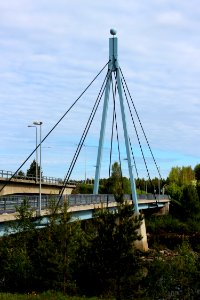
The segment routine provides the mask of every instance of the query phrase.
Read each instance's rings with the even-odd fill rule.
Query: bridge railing
[[[71,195],[66,195],[61,198],[60,204],[62,204],[64,200],[67,200],[69,207],[85,205],[116,202],[114,195],[108,194],[100,194],[96,195],[88,194],[69,194]],[[16,195],[14,196],[0,196],[0,214],[16,212],[16,208],[20,206],[23,202],[26,198],[31,209],[36,210],[39,205],[39,195],[27,195],[29,196],[21,195]],[[46,195],[42,195],[41,201],[41,205],[42,209],[48,209],[53,201],[57,202],[59,198],[59,195],[50,196]],[[157,200],[156,201],[169,199],[169,195],[157,195],[157,198],[155,199],[154,195],[150,194],[144,195],[138,195],[138,200],[152,200]],[[131,200],[131,195],[124,195],[124,200]]]
[[[137,197],[138,199],[143,200],[158,200],[169,199],[169,195],[161,194],[154,194],[156,195],[152,194],[138,194]]]
[[[44,176],[42,176],[42,182],[45,183],[54,184],[58,185],[58,184],[62,185],[64,183],[63,180],[64,179],[59,178]],[[37,182],[39,182],[39,175],[36,179],[36,177],[32,175],[28,176],[19,174],[17,174],[12,178],[15,179],[19,179],[32,181]],[[0,178],[9,179],[15,174],[11,171],[0,170]],[[71,184],[75,185],[79,182],[71,180],[70,179],[69,184]]]
[[[6,196],[0,197],[0,214],[7,213],[11,213],[16,212],[16,208],[21,206],[26,198],[31,209],[37,209],[39,205],[39,196],[30,196],[18,195],[16,196]],[[42,209],[48,208],[50,204],[50,200],[49,196],[42,195]]]
[[[16,208],[21,206],[26,198],[26,200],[27,200],[31,210],[37,210],[39,206],[39,196],[28,196],[20,195],[18,196],[4,197],[0,197],[0,214],[7,213],[12,213],[16,212]],[[46,195],[42,195],[41,202],[41,206],[42,210],[47,209],[50,207],[52,199],[53,198]],[[61,198],[61,205],[63,201]]]
[[[110,194],[100,194],[96,195],[88,194],[72,194],[68,195],[68,200],[69,206],[93,204],[102,203],[107,203],[114,202],[116,201],[114,195]],[[155,194],[157,195],[151,194],[138,194],[137,196],[138,200],[153,200],[157,201],[166,199],[170,199],[168,195]],[[130,200],[132,199],[132,195],[128,194],[125,194],[123,197],[124,200]]]

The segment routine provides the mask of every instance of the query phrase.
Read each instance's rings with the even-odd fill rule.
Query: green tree
[[[182,189],[184,189],[175,183],[174,182],[170,183],[166,188],[166,191],[168,195],[170,195],[172,199],[179,201],[181,200],[182,194]]]
[[[200,203],[198,195],[196,188],[192,185],[188,185],[183,188],[183,191],[181,199],[181,203],[183,207],[186,219],[187,218],[198,218],[200,214]]]
[[[76,187],[72,192],[72,194],[92,194],[93,192],[93,185],[89,185],[84,183],[80,183],[82,184],[77,184]]]
[[[185,185],[192,184],[192,183],[195,179],[195,174],[191,166],[184,166],[181,168],[180,181],[182,185]]]
[[[175,184],[180,186],[182,185],[186,185],[190,184],[194,181],[195,177],[195,175],[194,171],[193,171],[191,166],[186,166],[180,167],[176,166],[178,167],[172,167],[171,171],[170,172],[168,177],[169,183],[175,183]]]
[[[37,240],[35,246],[35,252],[33,262],[35,273],[35,288],[40,291],[49,290],[59,290],[66,294],[76,293],[76,285],[72,275],[73,275],[72,265],[76,267],[76,262],[77,254],[78,249],[84,245],[84,233],[81,229],[79,221],[71,222],[71,217],[68,211],[68,208],[66,202],[60,209],[60,213],[55,212],[55,208],[52,202],[51,210],[53,212],[50,218],[49,223],[44,229],[38,232]]]
[[[35,225],[33,222],[33,212],[27,198],[25,197],[22,202],[21,205],[17,206],[16,205],[16,209],[17,215],[16,216],[17,222],[11,222],[9,225],[9,229],[10,229],[16,233],[22,233],[27,232],[31,233],[31,231],[35,229]]]
[[[170,258],[159,254],[153,261],[149,263],[148,268],[147,276],[142,283],[145,290],[146,288],[146,293],[147,299],[199,299],[199,291],[200,285],[198,265],[198,258],[192,250],[189,245],[187,241],[184,241],[182,245],[178,247],[176,256]]]
[[[25,176],[25,173],[21,170],[17,173],[17,178],[22,178],[22,180]]]
[[[117,161],[112,166],[112,172],[110,178],[104,178],[99,180],[99,193],[102,194],[113,194],[116,196],[116,200],[118,199],[122,199],[123,194],[131,194],[131,188],[129,179],[125,177],[122,177],[121,168]]]
[[[183,299],[194,299],[198,298],[199,291],[200,285],[200,274],[198,271],[198,258],[191,248],[187,240],[186,239],[178,248],[178,254],[174,259],[173,261],[174,277],[175,282],[174,287],[179,287],[179,297]]]
[[[17,217],[17,221],[9,223],[7,230],[7,235],[2,238],[0,245],[0,262],[1,266],[0,279],[0,289],[5,291],[16,292],[28,292],[31,290],[33,269],[32,264],[30,257],[30,252],[32,251],[32,247],[29,247],[29,242],[33,237],[35,233],[35,226],[32,219],[33,214],[28,203],[27,199],[24,199],[22,203],[19,207],[16,207]],[[12,235],[8,234],[12,233]]]
[[[122,180],[123,184],[123,188],[124,194],[131,194],[132,193],[131,188],[130,180],[126,177],[123,177]]]
[[[115,196],[121,196],[119,195],[123,194],[123,189],[122,174],[120,165],[116,162],[112,165],[112,171],[110,179],[110,193],[117,195]]]
[[[40,169],[40,167],[36,162],[34,159],[26,173],[26,176],[32,178],[36,178],[36,166],[37,168],[37,175],[39,179]]]
[[[198,183],[200,180],[200,164],[197,164],[194,169],[195,177],[195,178],[197,181]]]
[[[181,171],[180,167],[176,166],[178,167],[172,167],[171,171],[170,172],[168,177],[169,181],[169,183],[174,183],[178,185],[180,184],[180,171]]]
[[[0,271],[0,291],[8,292],[12,292],[25,293],[30,292],[31,288],[31,285],[33,270],[29,255],[27,249],[27,244],[21,242],[19,236],[15,236],[9,237],[5,237],[1,238],[0,245],[0,262],[1,266]]]
[[[95,231],[89,244],[85,250],[81,249],[82,259],[79,263],[76,275],[76,280],[83,293],[87,295],[108,296],[108,295],[116,297],[116,299],[127,299],[137,294],[138,288],[138,283],[142,276],[142,271],[140,262],[140,258],[136,255],[136,251],[133,245],[134,241],[140,238],[137,233],[142,218],[134,216],[134,210],[132,205],[123,204],[119,204],[118,209],[113,212],[106,210],[97,212],[94,219],[91,222]]]
[[[116,179],[120,179],[122,177],[121,168],[118,162],[114,162],[112,166],[112,170],[111,177]]]

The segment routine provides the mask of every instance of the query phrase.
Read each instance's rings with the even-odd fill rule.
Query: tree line
[[[39,221],[35,222],[32,218],[32,213],[26,200],[17,209],[19,214],[18,222],[10,224],[8,229],[16,233],[6,235],[0,239],[0,292],[25,293],[39,293],[49,290],[60,291],[65,294],[91,297],[95,296],[101,299],[179,299],[197,299],[200,292],[200,256],[192,250],[188,242],[184,241],[176,250],[176,256],[166,257],[161,250],[156,252],[152,250],[145,254],[134,247],[134,241],[140,238],[137,232],[143,217],[134,215],[134,207],[125,203],[122,199],[118,202],[118,209],[114,211],[105,210],[95,211],[94,218],[90,220],[71,222],[71,217],[66,203],[60,208],[61,214],[54,213],[55,203],[53,199],[50,207],[52,211],[47,226],[39,229]]]
[[[40,167],[36,161],[35,158],[31,163],[29,167],[26,172],[25,172],[21,170],[17,173],[16,177],[19,178],[34,178],[38,177],[39,178],[40,171]]]
[[[0,239],[0,292],[27,293],[34,291],[38,293],[49,290],[60,291],[66,295],[94,296],[105,299],[197,299],[200,294],[200,247],[198,235],[199,229],[198,198],[198,190],[200,178],[196,173],[200,169],[196,168],[193,174],[190,168],[173,167],[167,180],[166,190],[171,196],[170,214],[166,216],[146,216],[148,239],[150,249],[146,254],[135,248],[134,243],[140,237],[137,232],[142,220],[142,216],[134,216],[134,205],[128,205],[123,199],[124,188],[130,188],[128,179],[122,177],[119,165],[115,163],[112,167],[112,174],[108,181],[104,181],[105,186],[109,183],[107,189],[114,194],[119,207],[116,211],[102,210],[96,210],[93,219],[89,220],[72,222],[66,202],[60,208],[60,215],[55,212],[55,201],[53,197],[49,208],[51,212],[47,226],[43,227],[39,219],[35,220],[27,200],[18,208],[18,221],[8,225],[8,233]],[[173,251],[173,255],[165,255],[166,241]],[[179,241],[174,242],[178,235]],[[194,201],[196,206],[194,211]]]
[[[190,220],[194,225],[197,224],[200,219],[200,164],[197,164],[193,170],[191,166],[175,167],[172,168],[167,179],[166,192],[170,195],[172,200],[171,203],[171,210],[174,215],[178,217],[184,221]]]

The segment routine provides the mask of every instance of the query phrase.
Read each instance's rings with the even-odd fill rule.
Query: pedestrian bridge
[[[68,211],[72,213],[72,218],[84,219],[88,219],[92,218],[93,213],[95,209],[99,209],[108,207],[110,209],[116,208],[118,204],[115,200],[114,195],[108,194],[101,194],[97,195],[89,194],[75,194],[73,195],[66,195],[62,197],[60,202],[61,204],[65,201],[67,201],[69,207]],[[20,195],[16,196],[12,196],[8,197],[6,196],[0,197],[0,223],[3,222],[14,220],[16,219],[16,207],[20,206],[25,198],[27,199],[31,209],[36,214],[38,207],[39,196],[31,196]],[[156,200],[153,194],[146,194],[144,195],[138,195],[138,202],[139,210],[143,212],[146,210],[152,209],[156,210],[160,214],[167,214],[169,210],[169,206],[170,200],[168,195],[156,195]],[[49,214],[49,208],[53,200],[56,204],[60,196],[53,195],[51,196],[46,196],[42,195],[41,204],[42,210],[41,215],[44,216]],[[130,195],[124,195],[124,199],[131,204],[132,202]]]
[[[64,201],[68,201],[68,210],[71,214],[71,220],[74,221],[78,219],[80,220],[84,220],[93,218],[93,214],[95,210],[100,209],[106,208],[112,211],[117,208],[118,204],[115,200],[114,195],[91,195],[83,195],[78,194],[74,195],[66,195],[61,198],[60,204],[63,204]],[[9,221],[15,221],[17,218],[16,206],[20,206],[23,202],[25,195],[20,196],[4,197],[0,197],[0,236],[5,234],[6,223]],[[155,195],[147,194],[145,195],[138,195],[138,205],[140,212],[145,213],[146,210],[150,210],[159,214],[167,214],[169,210],[169,206],[170,200],[167,195],[157,195],[156,200],[154,196]],[[49,209],[52,201],[58,201],[59,198],[54,196],[42,196],[41,202],[42,208],[40,217],[40,221],[37,226],[45,226],[49,223],[48,216],[50,213]],[[143,237],[140,241],[135,241],[135,246],[139,249],[143,251],[148,251],[148,246],[145,223],[144,218],[141,224],[140,228],[137,233]],[[38,205],[39,196],[27,196],[27,199],[33,212],[33,216],[37,217]],[[130,195],[124,195],[124,199],[129,203],[132,204],[133,202],[130,197]]]

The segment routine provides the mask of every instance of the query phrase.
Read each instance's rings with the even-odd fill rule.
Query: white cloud
[[[34,146],[34,133],[27,128],[28,124],[35,119],[40,119],[44,122],[43,135],[47,133],[84,89],[108,59],[108,46],[109,28],[117,27],[119,40],[119,60],[135,103],[153,149],[163,151],[167,150],[167,155],[174,154],[171,164],[163,165],[165,169],[170,167],[180,155],[179,163],[185,163],[185,157],[193,163],[198,160],[199,138],[198,130],[200,110],[199,85],[200,77],[199,64],[200,60],[199,23],[200,10],[197,5],[197,1],[164,1],[159,0],[147,1],[88,1],[75,0],[74,2],[61,0],[55,1],[24,0],[14,1],[9,0],[0,2],[0,77],[1,81],[0,90],[0,104],[3,109],[3,113],[0,120],[1,136],[1,143],[0,154],[8,153],[8,159],[1,161],[5,168],[13,171],[23,155],[26,156],[32,140]],[[91,107],[94,102],[104,76],[100,79],[62,122],[48,139],[47,143],[59,144],[59,140],[77,142],[87,120]],[[99,112],[88,138],[90,144],[97,145],[101,117]],[[51,177],[50,157],[43,162],[48,165],[45,170]],[[52,164],[60,160],[59,156],[52,158]],[[17,155],[15,161],[10,157],[14,155],[12,149]],[[110,126],[106,138],[110,141]],[[52,171],[57,173],[62,177],[61,173],[52,167]],[[59,165],[58,170],[64,169]]]
[[[174,25],[179,26],[185,24],[185,21],[183,15],[178,11],[166,11],[168,12],[159,13],[157,16],[157,21],[159,24],[166,25]]]

